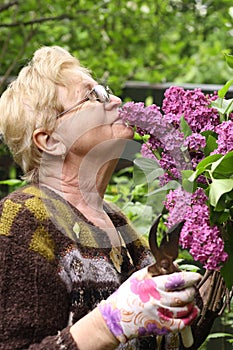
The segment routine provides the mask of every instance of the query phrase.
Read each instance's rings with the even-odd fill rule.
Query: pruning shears
[[[175,272],[179,272],[180,270],[174,262],[177,259],[179,250],[179,241],[180,233],[184,224],[184,220],[178,223],[169,229],[167,233],[164,233],[163,237],[161,241],[160,245],[158,245],[158,236],[157,238],[158,226],[162,215],[161,213],[155,221],[152,226],[149,233],[149,245],[152,253],[155,258],[156,262],[148,267],[148,271],[152,276],[156,276],[174,273]],[[183,343],[183,345],[187,348],[191,347],[193,343],[193,338],[191,329],[189,326],[181,331],[181,335]],[[179,337],[175,337],[173,334],[175,340],[167,340],[169,344],[165,348],[174,349],[179,349]]]
[[[180,233],[184,224],[184,221],[178,223],[171,228],[170,228],[168,232],[164,234],[159,247],[158,243],[158,239],[157,235],[158,225],[162,215],[160,215],[155,221],[152,226],[149,233],[149,245],[152,253],[155,258],[156,262],[150,266],[148,271],[154,276],[169,274],[180,271],[178,267],[174,263],[178,256],[179,244],[179,239]]]

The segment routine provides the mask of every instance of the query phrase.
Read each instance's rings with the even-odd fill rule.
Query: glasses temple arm
[[[75,108],[81,104],[85,102],[89,99],[89,97],[85,97],[85,98],[74,105],[66,110],[65,110],[57,115],[56,117],[57,119],[67,113],[71,111]]]

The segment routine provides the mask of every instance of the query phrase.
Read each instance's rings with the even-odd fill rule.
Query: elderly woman
[[[117,110],[121,103],[121,99],[111,94],[94,80],[87,69],[81,67],[80,62],[64,49],[55,46],[41,48],[36,51],[31,62],[21,70],[18,77],[0,97],[0,130],[16,161],[23,170],[28,184],[3,199],[0,204],[0,346],[3,350],[32,349],[100,350],[105,349],[155,349],[156,336],[179,331],[191,324],[199,312],[194,303],[194,284],[201,278],[197,273],[180,272],[169,275],[152,277],[146,267],[154,261],[145,243],[134,231],[122,213],[103,199],[106,187],[127,141],[133,138],[133,130],[122,123]]]

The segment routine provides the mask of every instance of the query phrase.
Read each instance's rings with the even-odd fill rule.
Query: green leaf
[[[109,202],[113,202],[113,203],[118,201],[120,197],[120,195],[117,195],[113,196],[115,195],[105,194],[104,197],[105,200]]]
[[[220,98],[215,99],[217,100],[211,101],[210,106],[213,108],[217,109],[218,112],[222,114],[224,114],[225,108],[223,105],[224,101],[224,99],[219,97]]]
[[[219,98],[214,101],[211,102],[211,106],[216,109],[220,114],[229,116],[233,109],[233,99],[225,99]]]
[[[202,167],[200,168],[193,172],[193,173],[188,179],[189,182],[193,183],[197,178],[197,177],[205,171],[205,169],[206,168]]]
[[[209,186],[209,196],[210,204],[215,207],[217,204],[221,196],[225,193],[230,192],[233,188],[233,179],[213,179],[212,183]]]
[[[230,68],[233,68],[233,56],[229,54],[224,53],[224,56],[227,63]]]
[[[147,196],[154,195],[152,194],[158,193],[162,191],[172,190],[176,189],[180,187],[180,183],[174,180],[169,181],[166,185],[165,185],[160,188],[157,189],[147,194]]]
[[[213,339],[223,337],[229,337],[227,336],[232,337],[233,337],[233,335],[228,333],[225,333],[219,332],[217,333],[213,333],[209,335],[208,334],[208,339]]]
[[[223,87],[223,88],[218,91],[218,95],[220,98],[224,98],[230,87],[233,83],[233,79],[229,80]]]
[[[227,100],[222,98],[218,98],[217,100],[211,102],[211,107],[215,108],[220,114],[225,115],[229,115],[229,114],[232,110],[232,99]]]
[[[202,168],[206,169],[214,162],[221,158],[223,156],[220,154],[214,154],[212,155],[211,155],[205,158],[200,162],[198,164],[196,168],[198,171],[198,169],[202,169]]]
[[[15,179],[7,179],[9,180],[4,180],[0,181],[0,184],[2,185],[6,185],[13,186],[20,185],[25,182],[21,181],[23,180]]]
[[[221,216],[219,217],[218,222],[220,224],[222,224],[226,222],[230,217],[230,213],[228,212],[223,212]]]
[[[192,131],[189,125],[186,121],[183,115],[182,115],[180,119],[180,131],[184,133],[184,138],[186,138],[186,137],[191,135],[192,133]]]
[[[206,138],[206,147],[204,149],[204,153],[206,157],[210,155],[210,153],[214,151],[218,146],[217,142],[216,137],[215,137],[211,134],[209,134]]]
[[[215,175],[216,174],[221,174],[223,178],[224,177],[228,177],[233,174],[233,151],[227,153],[219,159],[214,162],[213,163],[211,167],[211,171],[214,177]]]
[[[152,159],[146,158],[138,158],[134,160],[134,170],[133,174],[134,182],[135,184],[150,183],[152,182],[164,173],[164,170],[159,166],[158,162]]]
[[[200,269],[198,266],[189,264],[183,264],[179,265],[179,268],[182,270],[190,271],[194,272],[198,272]]]
[[[190,181],[194,172],[193,170],[183,170],[182,172],[181,170],[182,178],[182,187],[188,192],[192,193],[194,192],[196,188],[196,183],[195,185],[194,181]]]
[[[221,196],[218,201],[215,207],[214,208],[214,213],[218,213],[218,218],[226,208],[226,199],[225,197],[227,196],[223,195],[225,196]]]

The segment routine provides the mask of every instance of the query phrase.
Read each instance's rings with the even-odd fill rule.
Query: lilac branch
[[[67,14],[63,14],[58,16],[52,17],[48,17],[40,18],[28,21],[22,22],[6,23],[5,24],[3,23],[0,24],[0,27],[6,27],[4,28],[11,27],[26,26],[41,23],[51,21],[61,20],[66,19],[74,19],[73,16]]]
[[[10,2],[7,4],[2,5],[0,8],[0,13],[6,10],[15,5],[18,5],[19,4],[18,1],[13,1],[11,2]]]

